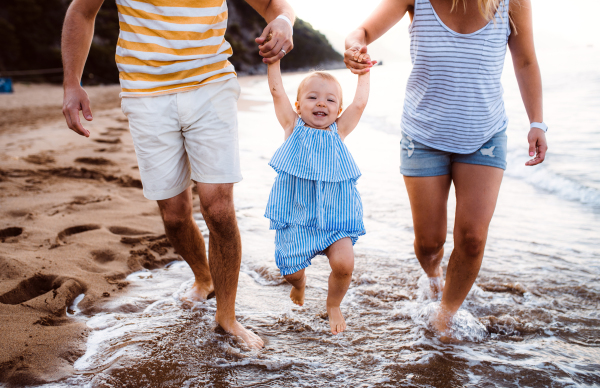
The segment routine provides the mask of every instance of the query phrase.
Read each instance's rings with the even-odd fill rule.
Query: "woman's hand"
[[[544,161],[546,153],[548,149],[545,133],[542,129],[532,127],[528,135],[529,151],[529,156],[534,158],[524,163],[528,166],[533,166],[541,163]]]
[[[367,52],[367,46],[358,44],[354,44],[344,52],[344,61],[348,69],[350,69],[352,73],[357,74],[364,74],[369,72],[370,68],[375,65],[378,61],[371,61],[369,54]]]

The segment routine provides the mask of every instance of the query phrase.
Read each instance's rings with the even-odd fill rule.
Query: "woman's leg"
[[[343,332],[346,328],[346,324],[340,309],[340,305],[349,287],[354,267],[354,256],[352,240],[347,237],[337,241],[327,248],[326,252],[332,271],[329,278],[328,286],[327,309],[331,330],[334,335]]]
[[[290,298],[292,302],[300,306],[304,305],[304,300],[306,281],[305,268],[301,270],[289,275],[284,275],[285,280],[292,285],[292,289],[290,293]]]
[[[416,255],[423,269],[430,279],[430,285],[435,298],[439,297],[443,288],[443,272],[440,266],[444,251],[443,246],[446,240],[447,230],[447,203],[451,180],[450,174],[430,177],[404,177],[405,184],[409,195],[415,235],[414,247]]]
[[[452,178],[454,182],[456,194],[456,212],[454,230],[454,248],[449,261],[446,277],[446,282],[440,308],[440,313],[434,323],[436,328],[442,333],[447,329],[452,318],[463,302],[475,281],[481,265],[485,247],[489,225],[494,212],[504,171],[499,168],[487,166],[461,163],[453,163],[452,168]]]

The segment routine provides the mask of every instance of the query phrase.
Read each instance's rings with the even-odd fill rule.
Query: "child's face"
[[[327,129],[337,118],[342,110],[340,103],[341,91],[338,85],[333,81],[317,77],[311,77],[304,85],[301,92],[299,100],[295,104],[297,113],[308,126],[319,129]]]

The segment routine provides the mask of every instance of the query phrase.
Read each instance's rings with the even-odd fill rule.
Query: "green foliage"
[[[56,68],[61,68],[60,42],[63,19],[70,2],[69,0],[0,0],[0,72]],[[254,39],[260,35],[266,24],[262,17],[243,0],[228,0],[229,18],[226,39],[231,43],[234,54],[230,59],[239,73],[265,73],[267,68],[263,64]],[[105,0],[96,19],[94,37],[85,68],[82,81],[87,84],[94,83],[118,83],[118,71],[115,64],[114,56],[119,33],[119,25],[115,0]],[[317,66],[326,62],[342,60],[342,56],[333,49],[324,36],[299,18],[295,23],[294,34],[294,50],[287,55],[282,63],[282,70],[292,70]],[[62,82],[62,74],[38,76],[21,80],[35,81]]]

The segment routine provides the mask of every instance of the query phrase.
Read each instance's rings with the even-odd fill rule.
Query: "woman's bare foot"
[[[328,306],[327,309],[331,331],[335,335],[342,332],[346,330],[346,323],[339,306],[331,306],[333,307]]]
[[[215,318],[216,322],[228,333],[236,337],[244,343],[248,347],[251,349],[256,350],[260,349],[264,347],[264,343],[262,339],[257,335],[251,331],[245,328],[236,320],[225,320],[219,321],[218,312]]]
[[[440,306],[437,312],[432,316],[430,321],[434,329],[439,336],[440,341],[447,343],[455,343],[459,342],[452,336],[451,328],[454,314],[452,314],[445,309]]]
[[[305,273],[302,279],[302,280],[295,285],[292,285],[292,288],[290,292],[290,298],[295,305],[303,306],[304,302],[305,293],[306,279],[306,275]]]
[[[436,271],[434,276],[429,276],[430,288],[432,293],[433,299],[437,300],[441,299],[444,287],[443,271],[440,265]]]
[[[188,290],[181,295],[182,302],[187,305],[192,305],[193,303],[205,301],[207,300],[209,295],[214,292],[214,286],[211,279],[209,277],[208,281],[201,282],[197,280],[194,283]]]

